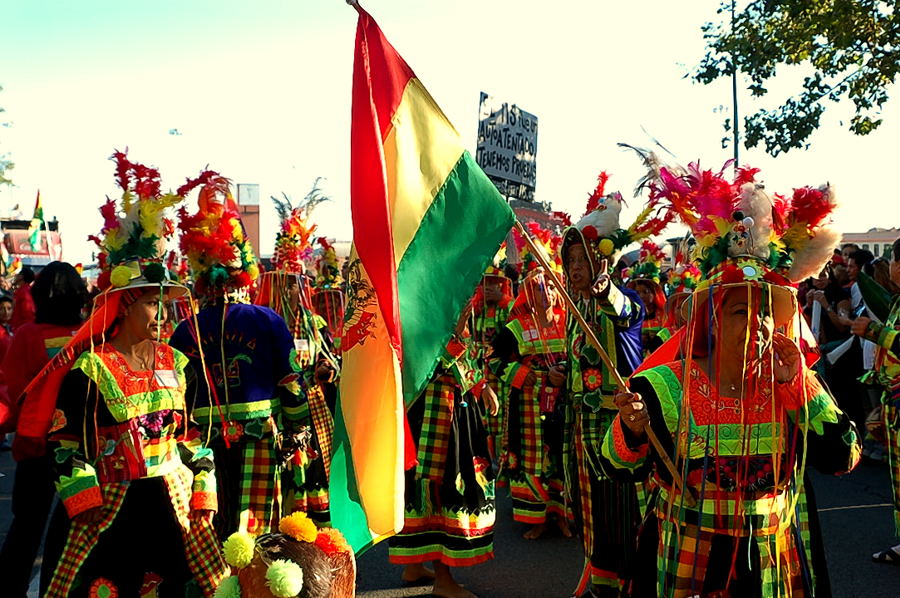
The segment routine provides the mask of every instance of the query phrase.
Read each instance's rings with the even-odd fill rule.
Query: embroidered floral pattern
[[[118,588],[112,581],[102,577],[95,580],[91,585],[89,591],[89,598],[118,598]]]
[[[235,442],[241,439],[243,435],[243,425],[238,422],[230,421],[224,425],[223,436],[229,442]]]
[[[48,433],[52,433],[63,429],[67,424],[67,420],[64,413],[59,409],[55,409],[54,411],[50,429]]]
[[[599,369],[590,368],[583,371],[582,374],[584,388],[589,391],[595,390],[601,386],[603,380],[602,373]]]

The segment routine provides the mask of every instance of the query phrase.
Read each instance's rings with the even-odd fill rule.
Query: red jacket
[[[22,284],[14,293],[13,297],[14,301],[14,309],[12,319],[10,323],[14,332],[18,331],[19,327],[26,323],[33,323],[35,320],[35,307],[31,293],[31,284]]]
[[[76,332],[79,326],[60,326],[49,324],[26,323],[21,325],[12,338],[12,342],[3,360],[1,369],[7,388],[6,396],[0,395],[0,433],[13,431],[17,426],[19,420],[34,416],[28,409],[28,402],[20,396],[31,381]]]

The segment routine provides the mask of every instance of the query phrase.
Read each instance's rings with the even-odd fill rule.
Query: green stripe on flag
[[[359,555],[373,545],[374,541],[368,526],[368,521],[359,496],[349,439],[339,397],[336,403],[333,449],[331,467],[329,474],[329,501],[332,527],[340,530],[356,555]]]
[[[450,338],[460,312],[472,295],[484,272],[516,220],[510,207],[468,152],[464,151],[428,209],[398,268],[398,288],[403,349],[402,377],[404,400],[407,406],[414,401],[432,374],[437,361]]]

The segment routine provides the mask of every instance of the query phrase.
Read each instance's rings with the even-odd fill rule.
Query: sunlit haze
[[[36,190],[40,188],[46,217],[60,219],[67,261],[90,262],[92,247],[84,238],[102,226],[97,209],[106,195],[116,195],[110,153],[128,146],[131,159],[160,167],[165,187],[174,187],[207,165],[238,183],[259,183],[263,214],[261,254],[271,253],[277,219],[268,197],[283,192],[300,199],[319,175],[333,201],[318,208],[314,217],[323,235],[350,240],[349,181],[351,79],[356,13],[341,0],[301,0],[256,2],[157,0],[151,2],[33,0],[5,3],[0,24],[0,105],[7,110],[0,117],[0,154],[7,152],[15,163],[13,188],[0,188],[0,214],[18,204],[26,219],[31,215]],[[642,168],[633,156],[615,147],[619,140],[645,146],[655,136],[684,163],[699,158],[704,166],[719,167],[732,153],[721,147],[723,106],[730,112],[731,90],[727,80],[705,88],[683,77],[703,57],[702,23],[715,18],[719,0],[607,2],[369,0],[363,3],[474,151],[480,90],[520,106],[539,117],[536,198],[579,217],[600,169],[613,173],[608,188],[619,188],[628,195]],[[900,131],[900,98],[891,98],[882,128],[868,137],[854,137],[839,121],[851,115],[844,105],[830,104],[810,149],[772,158],[758,150],[741,152],[741,162],[760,167],[768,189],[788,193],[792,187],[831,181],[847,206],[836,218],[845,233],[900,225],[900,202],[894,189],[896,150],[890,150]],[[783,72],[767,106],[796,84],[801,71]],[[741,112],[760,106],[741,91]],[[630,202],[623,224],[639,209],[639,200]]]

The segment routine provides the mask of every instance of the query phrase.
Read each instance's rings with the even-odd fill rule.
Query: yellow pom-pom
[[[607,238],[599,240],[598,246],[598,250],[601,254],[605,256],[609,256],[613,254],[614,250],[614,245],[612,240]]]
[[[252,280],[256,280],[259,276],[259,270],[257,264],[252,264],[247,267],[247,272],[251,279]]]
[[[225,559],[227,563],[233,567],[239,568],[243,568],[249,565],[254,556],[255,546],[255,541],[252,536],[244,532],[236,532],[227,538],[223,546]]]
[[[132,274],[132,270],[125,266],[117,266],[112,271],[110,277],[110,281],[113,286],[117,288],[120,288],[128,285],[131,280]]]
[[[290,598],[299,594],[303,588],[303,570],[296,563],[286,560],[279,559],[272,562],[269,566],[266,573],[267,585],[272,594],[278,598]]]
[[[306,513],[299,511],[283,518],[280,523],[279,531],[299,541],[306,542],[314,542],[318,534],[318,530],[314,522],[310,520]]]

